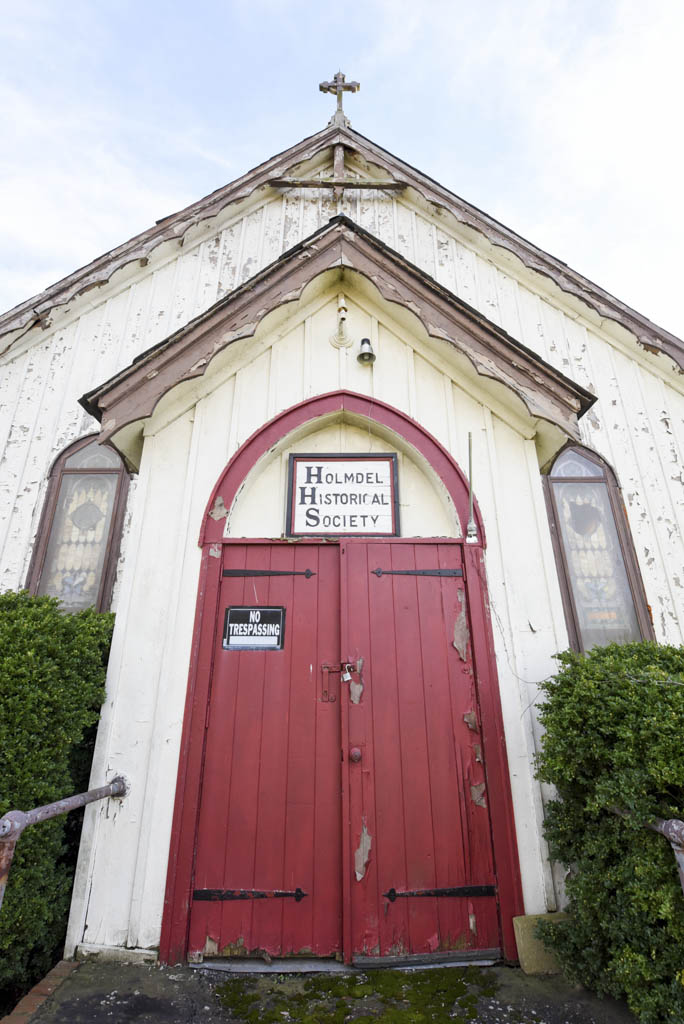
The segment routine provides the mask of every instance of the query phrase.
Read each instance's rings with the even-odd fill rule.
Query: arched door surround
[[[468,481],[446,450],[417,423],[386,404],[341,391],[311,399],[276,416],[242,445],[222,474],[209,499],[200,534],[202,558],[170,851],[160,953],[163,963],[211,955],[264,951],[276,956],[305,951],[355,962],[399,958],[499,955],[516,959],[512,918],[523,912],[516,838],[483,560],[484,528],[476,504],[477,544],[442,538],[340,538],[336,543],[224,537],[226,517],[246,477],[266,452],[311,422],[342,411],[399,437],[428,463],[445,487],[463,525],[468,521]],[[285,614],[286,651],[230,651],[220,642],[227,607],[278,605]]]

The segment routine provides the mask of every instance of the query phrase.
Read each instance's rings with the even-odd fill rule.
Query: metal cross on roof
[[[350,122],[344,113],[342,104],[343,94],[346,90],[353,93],[360,89],[360,84],[357,82],[346,82],[344,74],[339,70],[331,82],[323,82],[318,85],[321,92],[337,94],[337,108],[329,122],[329,126],[338,125],[344,127],[350,127]]]

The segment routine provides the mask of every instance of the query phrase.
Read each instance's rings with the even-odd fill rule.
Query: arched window
[[[49,477],[48,490],[36,541],[27,586],[30,592],[58,597],[65,611],[74,612],[93,605],[98,610],[108,610],[116,568],[123,515],[128,487],[128,475],[121,459],[113,450],[99,445],[92,436],[78,440],[67,448],[54,463]]]
[[[581,652],[613,642],[621,643],[655,638],[618,483],[612,470],[593,452],[575,446],[564,449],[555,460],[548,475],[544,478],[550,522],[571,646]]]

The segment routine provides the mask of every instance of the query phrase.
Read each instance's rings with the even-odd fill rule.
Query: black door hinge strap
[[[307,894],[298,887],[293,891],[274,890],[214,889],[195,889],[192,897],[196,901],[205,901],[216,902],[257,899],[282,898],[292,898],[299,903]]]
[[[463,573],[462,569],[438,569],[406,570],[385,570],[379,568],[370,571],[379,578],[384,575],[400,575],[423,576],[450,577],[462,577]]]
[[[283,576],[303,576],[308,579],[317,574],[313,571],[309,569],[301,571],[258,570],[248,570],[224,569],[222,573],[223,577],[260,577]]]
[[[401,897],[457,897],[461,898],[491,896],[496,895],[496,887],[492,885],[473,885],[448,888],[427,889],[406,891],[398,891],[392,887],[382,895],[391,902]]]

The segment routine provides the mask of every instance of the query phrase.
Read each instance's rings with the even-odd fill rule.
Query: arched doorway
[[[225,521],[254,466],[286,439],[334,415],[349,417],[401,442],[439,480],[460,524],[468,518],[468,482],[446,451],[415,422],[385,404],[339,391],[286,410],[249,439],[230,462],[209,500],[200,538],[203,556],[162,932],[161,959],[244,954],[337,956],[352,961],[453,957],[516,957],[511,918],[522,910],[514,827],[482,561],[484,532],[476,507],[477,544],[452,537],[309,537],[296,539],[234,538]],[[244,627],[269,641],[232,644],[227,632],[251,617],[263,625]]]

